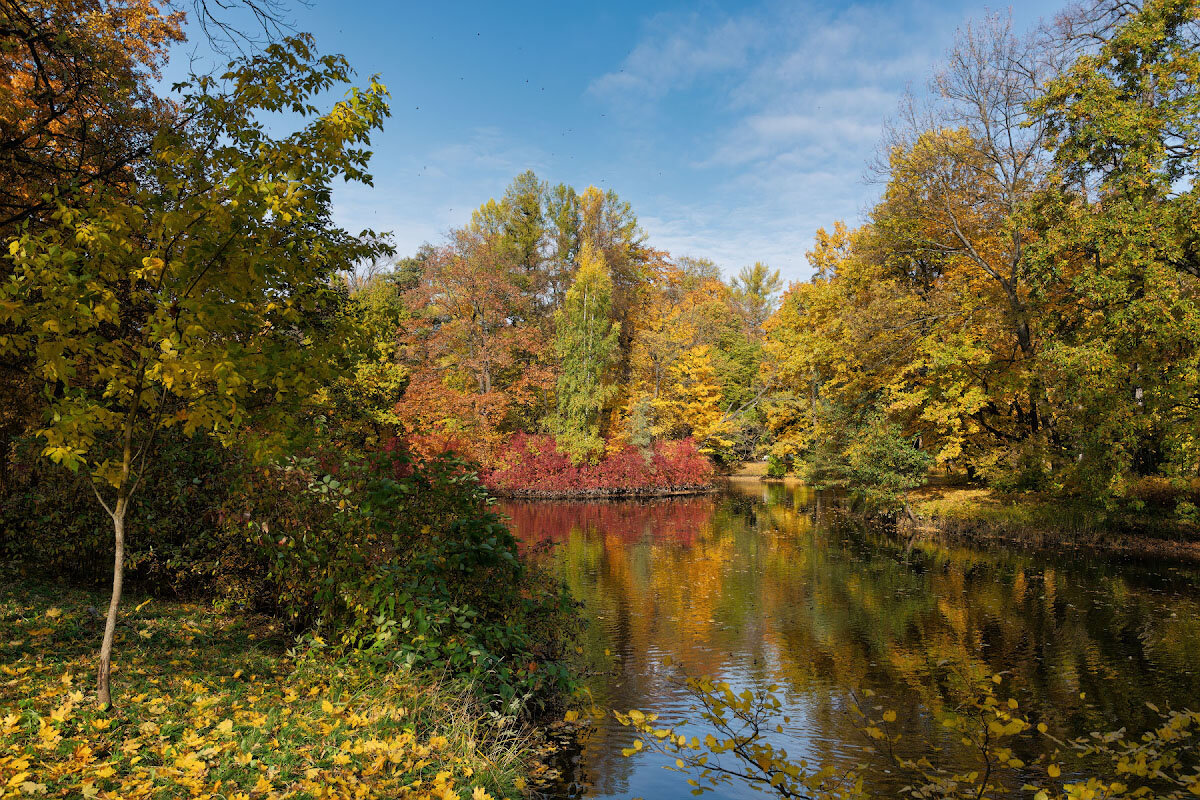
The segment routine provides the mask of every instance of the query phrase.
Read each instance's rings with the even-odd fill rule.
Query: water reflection
[[[1089,556],[1056,557],[1017,551],[907,543],[849,521],[831,500],[802,486],[739,481],[720,495],[644,502],[512,502],[503,506],[523,542],[556,542],[547,556],[583,603],[589,621],[584,644],[589,660],[610,670],[594,686],[598,699],[610,708],[639,708],[677,717],[688,707],[663,663],[667,655],[691,674],[712,674],[739,686],[774,681],[785,687],[792,724],[783,737],[792,753],[846,764],[873,759],[847,708],[850,692],[871,688],[904,720],[909,746],[923,750],[936,742],[954,760],[954,747],[929,720],[929,710],[943,705],[952,671],[1011,672],[1019,700],[1061,735],[1150,723],[1146,702],[1181,707],[1200,699],[1200,679],[1192,665],[1200,651],[1195,572],[1164,564],[1143,565]],[[685,781],[648,755],[626,760],[619,752],[633,741],[627,730],[605,721],[587,738],[572,779],[591,797],[690,797]],[[727,791],[724,797],[761,796],[749,791]]]

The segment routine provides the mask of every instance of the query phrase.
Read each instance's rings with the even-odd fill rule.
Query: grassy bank
[[[761,478],[766,479],[768,476],[768,464],[764,461],[748,461],[740,464],[734,469],[730,473],[729,477],[744,478]]]
[[[94,657],[99,643],[105,598],[93,593],[11,583],[0,591],[0,798],[34,796],[84,798],[204,797],[240,800],[267,798],[494,798],[522,796],[539,740],[531,733],[497,722],[466,692],[430,676],[401,672],[382,675],[313,653],[288,653],[290,640],[271,618],[238,612],[221,613],[202,603],[131,600],[117,634],[118,663],[113,677],[115,708],[105,714],[94,707]]]
[[[1023,546],[1084,549],[1096,549],[1147,557],[1177,558],[1200,562],[1200,528],[1172,513],[1172,505],[1151,502],[1139,510],[1105,508],[1070,498],[1054,497],[1033,493],[1003,494],[986,488],[942,486],[927,486],[910,492],[905,495],[917,520],[908,523],[917,534],[1019,544]]]

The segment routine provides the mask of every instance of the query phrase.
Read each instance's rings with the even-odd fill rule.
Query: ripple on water
[[[1018,700],[1062,735],[1150,723],[1145,703],[1181,707],[1200,697],[1200,683],[1192,667],[1200,650],[1200,603],[1195,570],[1073,553],[1068,556],[928,544],[913,548],[829,511],[836,503],[804,488],[753,484],[736,485],[722,495],[629,502],[513,502],[503,507],[522,541],[557,544],[543,555],[584,603],[589,625],[583,640],[587,660],[602,671],[592,686],[596,698],[611,709],[639,708],[672,720],[689,715],[690,697],[677,681],[679,672],[717,677],[738,688],[778,683],[791,721],[772,742],[811,760],[847,765],[867,758],[850,707],[855,692],[872,689],[879,704],[896,710],[908,740],[944,744],[947,759],[959,757],[929,716],[946,702],[947,677],[957,670],[1006,671]],[[575,753],[565,755],[566,775],[555,796],[691,798],[684,776],[661,769],[670,762],[645,752],[629,760],[619,754],[634,737],[610,718],[596,724]],[[724,798],[762,796],[737,787],[721,791]]]

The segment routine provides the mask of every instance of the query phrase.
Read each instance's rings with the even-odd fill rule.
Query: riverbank
[[[901,524],[909,533],[922,536],[1039,548],[1086,550],[1100,550],[1137,557],[1178,559],[1200,564],[1200,527],[1176,516],[1165,504],[1148,503],[1141,511],[1109,510],[1068,498],[1050,497],[1033,493],[1005,495],[986,488],[941,486],[926,486],[905,494],[914,518],[902,520]]]
[[[599,500],[648,499],[702,495],[717,491],[720,487],[713,484],[673,487],[642,487],[624,488],[620,487],[575,489],[496,489],[490,490],[494,496],[501,499],[540,500]]]
[[[221,612],[208,604],[130,598],[118,630],[113,678],[115,708],[106,713],[96,710],[93,678],[106,598],[99,593],[14,583],[0,591],[0,786],[19,787],[29,795],[88,797],[136,797],[178,793],[183,787],[196,796],[279,798],[290,796],[359,796],[423,798],[519,796],[543,768],[535,764],[544,741],[536,731],[497,724],[473,696],[430,675],[397,671],[383,674],[313,652],[297,655],[277,619],[238,611]]]
[[[1194,481],[1190,493],[1168,485],[1163,481],[1147,479],[1134,488],[1134,497],[1143,502],[1140,511],[1127,508],[1108,509],[1076,499],[1030,492],[1006,494],[984,487],[958,485],[940,477],[903,495],[913,516],[902,515],[899,523],[904,532],[914,536],[1042,549],[1095,550],[1153,559],[1177,559],[1200,564],[1200,525],[1176,513],[1181,500],[1200,507],[1200,481]],[[767,478],[765,462],[746,462],[727,477],[773,483],[799,481],[796,477],[777,479]]]

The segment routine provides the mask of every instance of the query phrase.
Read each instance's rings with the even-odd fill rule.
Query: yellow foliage
[[[31,652],[3,666],[7,681],[0,683],[0,707],[14,711],[0,715],[0,800],[37,796],[131,800],[138,798],[190,796],[245,800],[405,798],[409,800],[496,800],[478,781],[495,782],[495,760],[512,758],[479,745],[479,731],[464,732],[455,727],[451,694],[444,700],[406,674],[387,674],[329,663],[318,655],[253,663],[244,668],[197,669],[215,654],[198,658],[189,644],[191,624],[143,622],[158,631],[152,648],[162,648],[161,630],[170,626],[183,647],[151,653],[152,661],[132,655],[123,682],[136,683],[136,689],[109,713],[98,711],[75,685],[80,666],[67,658],[34,658]],[[411,708],[418,697],[422,703],[447,703],[432,731],[416,732]],[[55,607],[45,614],[24,613],[25,623],[52,621],[56,637],[79,621],[72,612]],[[130,635],[129,649],[141,648],[144,640]],[[206,625],[230,624],[210,617]],[[0,612],[0,629],[9,622]]]

